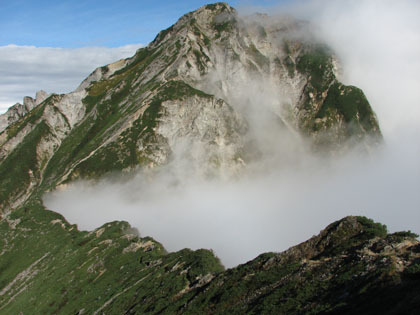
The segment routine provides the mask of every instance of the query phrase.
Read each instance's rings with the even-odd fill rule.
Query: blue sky
[[[71,1],[67,0],[61,1],[29,1],[21,0],[7,1],[1,0],[0,9],[0,45],[12,44],[70,48],[90,46],[97,46],[116,47],[128,44],[139,43],[146,43],[152,40],[156,33],[174,23],[180,16],[205,4],[208,1],[188,1],[184,0],[178,1],[145,1],[123,0],[117,1],[105,0]],[[232,6],[238,1],[231,1]]]
[[[75,89],[82,80],[96,68],[123,58],[131,57],[139,47],[146,45],[162,30],[176,22],[179,17],[211,1],[203,0],[156,1],[132,0],[84,0],[35,1],[23,0],[0,0],[0,114],[17,102],[22,102],[24,96],[34,96],[37,90],[43,89],[50,93],[68,93]],[[355,60],[371,58],[372,62],[387,59],[385,64],[389,67],[404,59],[417,61],[420,54],[418,48],[420,29],[419,22],[420,4],[418,0],[284,0],[231,0],[227,2],[245,14],[257,11],[270,13],[287,10],[321,26],[334,49],[341,50],[343,56],[349,55]],[[407,69],[418,69],[411,63],[407,63]],[[397,73],[401,71],[401,67],[396,67]]]
[[[356,181],[340,191],[353,193],[350,201],[339,197],[340,193],[331,195],[331,200],[313,201],[326,194],[316,193],[314,199],[298,196],[297,205],[303,199],[311,201],[307,208],[320,217],[312,206],[319,206],[320,211],[330,205],[331,211],[359,211],[391,226],[420,232],[418,204],[420,143],[418,139],[420,122],[420,18],[420,0],[289,0],[279,1],[233,0],[228,2],[233,6],[243,10],[248,6],[257,6],[259,11],[277,12],[273,6],[286,2],[292,3],[293,8],[319,28],[319,32],[340,58],[343,74],[343,82],[362,88],[377,114],[387,143],[404,144],[402,148],[397,145],[389,149],[394,155],[378,169],[378,174],[367,173],[367,178]],[[180,16],[201,6],[208,1],[132,1],[126,0],[44,1],[0,0],[0,113],[27,95],[34,96],[37,90],[43,89],[50,93],[66,93],[72,91],[96,67],[133,55],[136,49],[152,40],[158,32],[174,23]],[[380,176],[373,195],[366,184],[377,175],[386,170]],[[352,198],[355,188],[367,199]],[[273,223],[283,219],[268,217]],[[332,184],[327,187],[340,187]]]
[[[16,102],[21,102],[24,96],[34,96],[37,90],[43,89],[50,93],[67,93],[75,89],[82,80],[96,68],[123,58],[131,57],[139,47],[146,45],[155,38],[158,32],[174,24],[181,16],[211,2],[206,0],[153,1],[135,0],[121,0],[117,1],[107,0],[64,0],[58,1],[0,0],[0,115]],[[227,0],[230,5],[240,9],[255,7],[260,11],[291,0]]]
[[[0,0],[0,46],[9,44],[24,45],[31,45],[39,47],[52,47],[75,48],[94,46],[118,47],[128,44],[141,43],[145,44],[151,41],[158,32],[176,22],[179,17],[188,12],[196,9],[210,1],[186,0],[171,1],[167,0],[151,1],[119,0],[120,1],[105,0],[69,1],[70,0],[54,1]],[[243,6],[250,5],[269,6],[281,2],[272,0],[260,1],[247,1],[233,0],[227,2],[233,6]]]

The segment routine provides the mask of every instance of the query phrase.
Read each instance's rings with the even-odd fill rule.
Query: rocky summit
[[[1,118],[11,123],[0,133],[0,212],[6,212],[25,203],[31,197],[78,178],[96,178],[111,172],[164,165],[177,158],[188,160],[191,166],[204,176],[236,173],[265,154],[264,144],[268,137],[259,135],[260,130],[269,130],[269,138],[292,137],[309,142],[315,151],[337,151],[356,143],[370,146],[381,140],[381,134],[375,115],[362,91],[355,87],[342,85],[336,78],[337,62],[329,48],[311,38],[307,23],[288,18],[274,19],[259,14],[241,20],[233,8],[223,3],[205,6],[180,18],[176,24],[158,34],[153,42],[141,49],[132,57],[97,69],[72,93],[61,95],[53,94],[39,103],[45,94],[41,93],[37,100],[25,103],[26,110],[13,116],[18,104]]]
[[[376,117],[362,90],[339,82],[338,60],[327,46],[313,36],[307,23],[290,17],[274,18],[259,14],[243,18],[225,2],[207,5],[180,18],[176,24],[158,34],[149,45],[138,50],[134,56],[99,68],[86,78],[74,92],[60,95],[38,92],[35,100],[26,96],[23,105],[15,104],[0,120],[0,314],[44,314],[185,313],[355,313],[409,313],[419,307],[420,246],[415,234],[408,232],[388,234],[384,226],[363,217],[347,217],[330,225],[317,236],[282,253],[266,253],[245,264],[226,270],[210,250],[185,250],[169,253],[153,238],[143,238],[125,222],[111,222],[91,232],[81,232],[58,214],[45,209],[41,202],[43,194],[78,179],[99,179],[110,173],[129,173],[141,169],[155,169],[183,159],[199,177],[237,176],[251,164],[279,151],[280,143],[265,145],[267,137],[293,140],[316,154],[335,154],[356,146],[369,150],[383,139]]]

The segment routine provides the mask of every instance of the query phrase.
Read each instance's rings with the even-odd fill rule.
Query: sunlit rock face
[[[185,160],[202,176],[235,176],[256,160],[289,154],[307,147],[318,152],[338,152],[356,144],[369,148],[380,141],[382,136],[375,116],[361,89],[341,84],[336,77],[337,62],[328,47],[314,39],[307,23],[289,17],[275,18],[259,14],[243,18],[237,16],[235,9],[224,3],[205,6],[180,18],[176,24],[158,34],[153,42],[141,49],[132,57],[97,69],[72,93],[48,96],[45,92],[38,92],[36,99],[26,97],[23,105],[16,105],[0,118],[3,131],[0,135],[0,174],[13,163],[13,154],[34,157],[21,160],[19,174],[12,175],[20,181],[7,181],[1,197],[3,210],[21,204],[32,194],[78,178],[97,178],[109,172],[131,170],[138,167],[152,168],[178,160]]]
[[[60,95],[39,92],[35,99],[28,97],[0,117],[0,271],[0,311],[8,314],[31,313],[49,314],[156,313],[178,314],[241,313],[269,314],[334,313],[408,313],[418,308],[420,247],[417,235],[408,231],[389,234],[385,226],[364,217],[347,217],[331,224],[309,240],[280,253],[266,253],[227,271],[211,249],[168,251],[157,240],[141,234],[124,221],[108,222],[89,232],[80,230],[57,213],[47,210],[42,200],[46,192],[71,187],[70,183],[80,179],[89,179],[89,184],[107,176],[112,181],[141,169],[142,183],[125,192],[129,202],[138,198],[167,198],[163,185],[154,190],[143,189],[164,173],[168,179],[167,186],[182,187],[180,178],[207,179],[219,178],[235,179],[258,165],[270,172],[273,165],[293,163],[299,156],[314,152],[332,156],[356,145],[367,151],[381,141],[381,133],[375,115],[362,91],[356,87],[343,85],[337,78],[337,61],[330,49],[312,37],[308,23],[288,17],[274,18],[259,14],[240,18],[235,10],[224,2],[205,6],[180,18],[176,24],[158,34],[153,42],[137,51],[134,56],[99,68],[86,78],[74,92]],[[265,205],[260,195],[250,189],[239,192],[258,194],[254,210],[259,215],[270,212],[257,212]],[[227,221],[229,228],[243,212],[242,208]],[[121,212],[120,205],[111,205],[113,213]],[[298,189],[294,192],[303,198],[309,196]],[[209,206],[208,217],[218,214]],[[167,218],[162,215],[156,220],[159,225]],[[299,222],[296,229],[304,229],[308,225]],[[278,222],[273,220],[272,226],[279,230]],[[283,187],[273,184],[276,193]],[[171,204],[168,211],[176,211],[176,206]],[[196,237],[188,227],[189,237]],[[255,238],[251,227],[247,233]],[[185,197],[177,194],[173,200]]]

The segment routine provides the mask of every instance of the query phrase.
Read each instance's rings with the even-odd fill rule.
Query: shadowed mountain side
[[[91,232],[80,232],[75,225],[69,225],[63,217],[36,204],[32,204],[17,210],[0,223],[1,246],[0,258],[0,311],[8,314],[23,312],[50,314],[55,313],[75,314],[120,313],[188,313],[243,313],[260,314],[285,313],[289,314],[314,313],[353,313],[357,310],[367,313],[381,313],[386,314],[409,313],[420,306],[419,294],[420,268],[420,244],[410,232],[387,234],[386,227],[364,217],[347,217],[330,225],[317,236],[282,253],[265,253],[247,263],[226,271],[211,251],[186,249],[168,254],[160,243],[148,237],[143,238],[125,222],[111,222]]]

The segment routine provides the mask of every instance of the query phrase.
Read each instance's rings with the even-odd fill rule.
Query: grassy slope
[[[107,309],[120,312],[141,301],[138,307],[142,312],[147,311],[156,312],[183,304],[183,296],[174,297],[189,284],[209,273],[217,273],[224,270],[219,261],[210,251],[204,250],[192,251],[187,249],[168,254],[161,245],[150,238],[139,238],[128,234],[133,232],[127,222],[111,222],[90,233],[78,231],[76,227],[70,225],[58,214],[44,209],[36,203],[14,211],[8,221],[18,223],[12,230],[4,219],[0,224],[0,239],[2,244],[0,253],[0,313],[5,314],[31,313],[35,314],[50,314],[55,313],[74,314],[83,308],[89,315],[109,301],[114,301]],[[137,243],[138,251],[127,251],[130,247],[134,248]],[[1,290],[10,286],[6,292]]]
[[[38,203],[28,203],[25,207],[15,210],[7,220],[0,221],[0,313],[76,313],[83,308],[87,314],[106,306],[102,309],[108,313],[131,312],[171,313],[184,311],[192,313],[215,312],[247,312],[297,311],[314,301],[324,300],[313,311],[330,310],[329,294],[345,283],[352,281],[351,274],[363,266],[351,263],[335,271],[344,274],[343,279],[327,283],[315,276],[326,271],[319,269],[315,275],[301,278],[304,267],[298,262],[266,268],[275,254],[265,254],[253,261],[223,273],[223,268],[211,252],[205,250],[195,251],[185,250],[167,255],[161,245],[148,238],[128,239],[125,235],[129,226],[123,222],[107,223],[102,234],[81,232],[69,224],[58,214],[45,210]],[[138,83],[137,79],[161,51],[144,48],[138,54],[133,63],[116,73],[109,79],[94,83],[84,101],[89,114],[67,137],[49,163],[44,176],[45,180],[37,194],[54,186],[55,180],[64,174],[70,165],[83,158],[103,143],[111,129],[115,130],[127,114],[136,109],[138,96],[146,90],[152,90],[157,92],[142,116],[125,132],[118,141],[104,147],[76,168],[78,174],[94,177],[113,170],[118,170],[148,162],[135,148],[139,136],[154,142],[152,131],[160,114],[161,104],[166,99],[181,99],[188,96],[210,97],[181,82],[173,82],[159,87],[154,81]],[[24,140],[13,153],[0,164],[0,200],[6,200],[30,184],[29,172],[38,162],[35,157],[36,145],[49,129],[42,121]],[[332,85],[322,106],[313,118],[321,118],[339,112],[347,122],[360,121],[366,131],[372,126],[372,110],[359,90],[347,87],[344,96],[337,92],[340,86]],[[333,80],[330,60],[321,49],[303,55],[297,65],[289,64],[291,68],[310,75],[310,82],[305,93],[314,92],[317,99]],[[41,106],[9,130],[13,136],[27,124],[35,122],[43,112]],[[150,250],[140,249],[135,252],[124,252],[133,242],[153,242],[154,248]],[[218,274],[216,280],[201,287],[200,277],[209,273]],[[121,110],[122,102],[127,102],[126,110]],[[110,98],[106,97],[108,91],[115,91]],[[261,67],[267,61],[260,57]],[[220,33],[228,26],[222,24]],[[195,288],[188,292],[187,285]],[[414,279],[418,272],[413,268]],[[205,58],[197,53],[197,59]],[[13,222],[19,223],[13,228]],[[253,51],[258,58],[258,51]],[[346,250],[347,246],[337,252]]]
[[[382,250],[387,246],[394,246],[407,240],[413,240],[414,235],[408,232],[387,235],[385,227],[363,217],[345,219],[332,224],[318,236],[284,254],[266,253],[243,265],[224,271],[218,259],[208,250],[193,251],[186,249],[173,253],[166,253],[162,246],[150,238],[136,237],[128,224],[124,222],[108,223],[92,232],[81,232],[66,222],[63,217],[35,203],[13,212],[8,221],[3,220],[0,224],[1,251],[0,256],[0,313],[8,314],[27,313],[50,314],[54,313],[75,314],[83,308],[88,315],[100,310],[108,314],[121,313],[177,313],[200,314],[210,313],[261,314],[283,313],[292,314],[344,311],[349,312],[363,304],[366,310],[410,310],[419,302],[416,298],[420,288],[420,270],[418,263],[413,264],[402,273],[396,272],[394,259]],[[417,243],[399,256],[417,255],[420,249]],[[386,294],[386,304],[379,298],[377,291]],[[367,255],[363,248],[375,251],[375,255]],[[127,251],[137,245],[138,251]]]
[[[303,105],[303,109],[306,113],[304,120],[300,122],[301,126],[306,133],[311,134],[326,132],[337,127],[339,122],[343,120],[344,124],[338,132],[343,141],[354,136],[358,136],[362,137],[366,135],[381,139],[381,134],[376,117],[363,92],[359,89],[353,86],[346,86],[338,82],[333,72],[333,67],[331,53],[325,46],[314,46],[304,47],[295,66],[290,62],[290,58],[286,57],[285,61],[286,65],[290,68],[289,72],[294,69],[308,76],[308,82],[304,89],[305,100]],[[337,141],[337,138],[331,137],[329,141]]]
[[[40,122],[35,127],[24,139],[17,147],[17,148],[8,155],[5,160],[0,163],[0,208],[8,206],[8,201],[11,199],[20,197],[28,188],[31,182],[31,176],[29,172],[32,171],[34,176],[39,178],[39,162],[37,156],[37,146],[43,137],[50,133],[49,128],[44,122]]]

